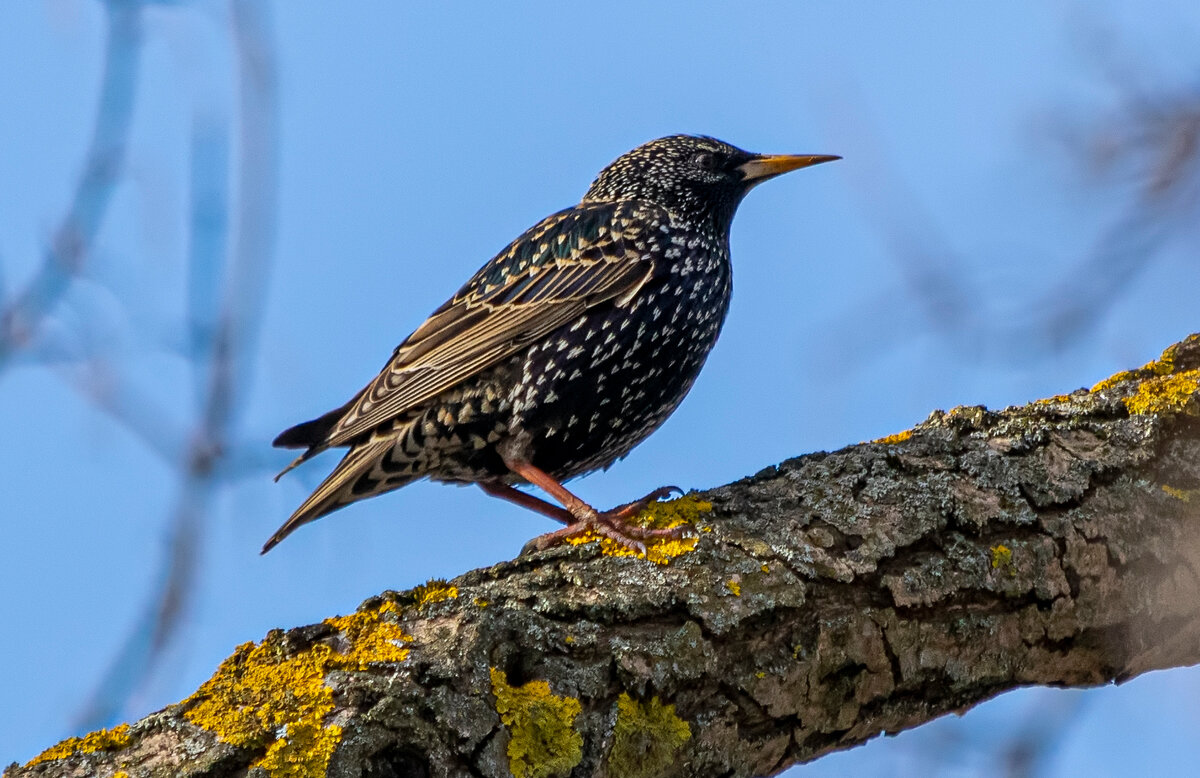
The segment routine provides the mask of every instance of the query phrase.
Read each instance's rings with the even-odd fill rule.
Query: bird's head
[[[742,197],[755,185],[785,172],[841,158],[833,155],[765,155],[751,153],[714,138],[703,136],[673,135],[648,142],[624,154],[601,171],[584,197],[584,202],[603,202],[637,200],[650,201],[684,217],[709,217],[728,225]]]

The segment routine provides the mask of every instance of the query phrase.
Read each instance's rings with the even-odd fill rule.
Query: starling
[[[566,480],[613,464],[663,423],[687,394],[718,336],[729,305],[731,289],[729,231],[741,198],[759,182],[792,170],[840,158],[828,155],[758,155],[709,137],[678,135],[651,141],[623,155],[601,171],[579,204],[545,218],[484,265],[464,286],[397,347],[380,374],[343,406],[282,432],[274,446],[306,449],[280,476],[331,446],[349,449],[337,467],[263,546],[263,554],[297,528],[355,501],[393,490],[422,478],[457,484],[477,484],[486,492],[534,510],[567,525],[532,542],[542,549],[589,530],[644,553],[647,538],[678,536],[679,530],[649,530],[628,522],[648,504],[671,493],[667,487],[612,510],[599,512],[563,486]],[[556,505],[514,487],[533,483],[560,504]]]

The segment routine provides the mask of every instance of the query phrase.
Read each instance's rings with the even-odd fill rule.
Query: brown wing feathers
[[[529,232],[534,238],[516,241],[401,344],[381,373],[346,405],[283,432],[274,442],[279,447],[309,447],[279,476],[329,447],[353,444],[355,439],[523,348],[526,344],[569,322],[597,303],[620,298],[643,283],[653,271],[653,263],[616,238],[604,253],[591,246],[584,257],[574,246],[565,258],[555,247],[556,231],[569,231],[572,221],[568,213],[553,217]],[[517,251],[528,250],[528,240],[536,240],[542,252],[551,251],[558,255],[548,261],[521,263],[521,272],[498,279],[489,269],[510,261]],[[579,217],[597,219],[596,213]]]

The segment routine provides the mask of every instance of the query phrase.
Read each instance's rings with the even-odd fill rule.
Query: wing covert
[[[591,307],[613,300],[620,302],[654,275],[661,246],[656,237],[630,230],[620,211],[629,205],[608,203],[582,206],[554,214],[525,233],[483,267],[456,295],[444,304],[395,350],[391,359],[378,376],[353,399],[341,419],[333,426],[324,446],[340,446],[506,358],[538,338],[571,321]]]

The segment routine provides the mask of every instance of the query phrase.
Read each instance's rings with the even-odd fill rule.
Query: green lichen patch
[[[582,736],[574,728],[574,721],[582,709],[579,700],[572,697],[554,695],[545,681],[532,681],[519,687],[510,686],[503,671],[493,668],[490,672],[492,691],[496,701],[496,709],[509,735],[507,751],[510,770],[515,778],[548,778],[568,773],[582,761]]]
[[[342,736],[341,726],[325,726],[324,720],[334,710],[333,694],[325,682],[326,675],[333,670],[363,670],[372,664],[403,662],[409,651],[403,645],[411,640],[391,618],[399,616],[399,608],[389,601],[381,606],[323,622],[339,632],[339,648],[319,642],[293,654],[284,650],[282,633],[274,630],[261,644],[243,643],[193,695],[182,703],[187,720],[218,735],[222,741],[244,748],[266,748],[264,755],[250,766],[263,768],[273,778],[303,778],[324,776],[330,760]]]
[[[665,529],[689,524],[695,526],[701,517],[712,511],[712,503],[688,495],[674,500],[652,503],[634,520],[642,526],[657,529]],[[646,541],[647,551],[645,558],[659,564],[668,564],[671,559],[694,550],[697,540],[694,536],[678,539],[657,539]],[[567,543],[577,545],[599,541],[602,553],[609,556],[642,556],[638,553],[608,538],[602,538],[591,531],[569,539]]]
[[[608,774],[625,778],[654,778],[668,773],[681,749],[691,737],[690,726],[676,714],[674,705],[663,704],[656,696],[645,702],[635,700],[623,692],[617,700],[617,717],[613,734],[613,744],[608,757]]]
[[[41,753],[24,766],[29,767],[46,762],[67,758],[79,754],[85,754],[103,751],[118,751],[128,746],[131,741],[128,724],[123,724],[111,729],[101,729],[82,737],[73,737],[65,740]]]

